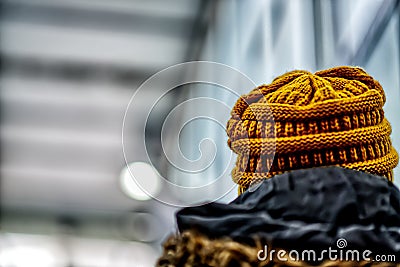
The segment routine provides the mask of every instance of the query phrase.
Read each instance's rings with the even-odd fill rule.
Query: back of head
[[[384,116],[383,106],[385,102],[385,95],[381,85],[362,69],[357,67],[337,67],[313,73],[305,71],[291,71],[277,78],[270,84],[257,87],[248,94],[243,96],[236,102],[227,125],[228,145],[238,155],[236,166],[232,172],[233,179],[239,186],[239,193],[243,192],[254,182],[291,170],[335,165],[386,177],[392,181],[393,177],[393,168],[398,164],[398,155],[392,146],[390,138],[391,126]]]
[[[384,115],[383,108],[385,96],[381,85],[363,70],[357,67],[338,67],[313,73],[305,71],[289,72],[275,79],[271,84],[259,86],[236,102],[227,125],[228,145],[238,155],[236,166],[232,172],[233,179],[239,186],[239,197],[227,204],[213,202],[195,207],[184,208],[177,213],[177,223],[180,233],[169,238],[164,245],[164,252],[158,262],[158,266],[308,266],[376,266],[370,259],[333,259],[324,254],[325,248],[335,247],[352,252],[372,251],[378,255],[400,255],[400,192],[393,183],[393,171],[399,160],[390,140],[391,128]],[[292,252],[312,251],[322,256],[317,260],[301,259],[283,260],[278,257],[271,257],[275,251]],[[394,261],[378,262],[378,266],[400,266],[400,261],[397,257]],[[247,190],[253,183],[263,181],[255,190]],[[261,252],[270,256],[263,259],[258,258]],[[343,247],[337,242],[345,240],[347,246]]]

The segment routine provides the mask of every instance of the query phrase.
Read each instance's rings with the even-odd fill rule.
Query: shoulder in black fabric
[[[400,256],[400,192],[392,183],[383,178],[362,172],[338,167],[323,167],[292,171],[265,180],[255,192],[246,192],[229,204],[211,203],[196,207],[184,208],[177,213],[178,229],[182,231],[191,229],[196,230],[212,238],[230,237],[237,241],[252,244],[255,239],[271,243],[275,246],[287,249],[325,249],[329,247],[336,248],[336,241],[340,238],[347,239],[348,249],[367,249],[377,253],[394,253]]]

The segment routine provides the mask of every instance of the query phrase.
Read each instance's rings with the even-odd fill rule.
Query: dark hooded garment
[[[211,203],[195,207],[184,208],[177,213],[177,219],[179,231],[194,230],[211,238],[229,237],[236,241],[252,245],[256,239],[280,248],[290,250],[294,249],[298,250],[313,249],[320,251],[330,248],[339,249],[336,242],[341,238],[347,240],[347,245],[343,249],[371,250],[375,254],[396,255],[396,261],[400,261],[400,191],[389,181],[381,177],[358,171],[336,167],[322,167],[318,168],[291,171],[265,180],[252,192],[248,190],[229,204]]]

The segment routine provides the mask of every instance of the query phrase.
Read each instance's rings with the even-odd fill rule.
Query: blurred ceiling
[[[298,66],[312,70],[337,64],[365,65],[392,17],[397,14],[399,1],[294,1],[286,5],[277,0],[248,5],[241,1],[224,1],[150,0],[146,1],[108,0],[1,0],[0,30],[0,54],[2,61],[0,84],[1,125],[0,130],[1,154],[1,203],[3,208],[49,210],[60,212],[95,211],[123,211],[143,208],[149,205],[162,205],[153,201],[143,203],[130,199],[121,191],[118,176],[124,165],[121,143],[122,119],[129,100],[139,85],[156,72],[174,64],[197,59],[212,60],[236,67],[258,82],[266,82],[271,77]],[[159,129],[165,116],[178,100],[174,95],[168,95],[159,102],[148,125],[149,151],[160,158]],[[160,88],[146,90],[142,103],[154,102]],[[142,141],[142,129],[133,127],[130,131],[131,140]],[[146,114],[138,113],[136,120],[144,121]],[[144,160],[145,155],[138,154],[132,160]],[[298,27],[305,29],[316,29],[299,32]]]
[[[175,208],[153,200],[145,201],[133,200],[124,194],[119,183],[119,175],[125,164],[122,151],[121,137],[124,112],[135,90],[153,74],[174,64],[194,60],[209,60],[222,63],[240,70],[257,83],[264,83],[288,70],[297,68],[313,70],[330,67],[336,64],[351,64],[363,66],[382,81],[387,93],[386,115],[391,118],[394,133],[399,132],[398,115],[398,84],[399,0],[366,0],[292,1],[270,0],[247,2],[243,1],[189,0],[0,0],[0,51],[1,61],[0,84],[0,153],[0,261],[10,255],[24,263],[11,266],[130,266],[134,263],[152,266],[161,247],[159,243],[173,230]],[[160,128],[170,110],[182,103],[187,95],[172,94],[164,96],[154,109],[146,127],[146,144],[160,172],[165,163],[160,145]],[[215,125],[207,128],[202,123],[182,133],[182,140],[190,140],[187,154],[195,159],[202,152],[196,140],[210,133],[218,148],[228,151],[224,126]],[[131,151],[143,140],[142,122],[146,120],[145,103],[153,103],[162,90],[156,86],[146,91],[136,107],[140,110],[128,130],[132,143]],[[238,97],[227,97],[226,92],[205,86],[192,89],[191,99],[207,96],[231,107]],[[191,118],[192,110],[209,111],[223,115],[219,106],[191,103],[181,116]],[[184,198],[201,199],[197,194],[177,196],[176,192],[166,192],[165,187],[161,194],[175,199]],[[59,261],[57,265],[37,263],[38,255]],[[220,171],[226,165],[224,153],[218,153],[222,156],[215,161]],[[129,158],[133,161],[147,160],[145,155],[139,153]],[[197,182],[189,175],[176,177],[185,182]],[[172,123],[174,137],[182,130]],[[225,201],[237,196],[233,189]],[[392,134],[395,143],[400,144],[398,135]],[[250,89],[245,87],[235,93],[245,93]],[[196,176],[203,181],[203,172]],[[234,182],[225,178],[227,184]]]
[[[171,65],[192,59],[195,55],[202,32],[205,1],[169,0],[167,6],[163,0],[139,1],[105,1],[74,0],[66,1],[38,0],[1,0],[0,36],[0,51],[3,66],[0,80],[1,128],[0,132],[1,150],[1,203],[3,208],[20,209],[39,209],[63,211],[72,211],[89,209],[105,211],[126,210],[143,205],[123,195],[118,183],[118,176],[124,165],[121,144],[121,128],[124,112],[130,98],[137,87],[147,78],[156,72]],[[159,113],[173,105],[173,99],[167,99],[160,104]],[[158,89],[146,92],[146,101],[153,98]],[[132,139],[139,139],[140,129],[132,129]],[[142,159],[143,155],[138,155],[137,161]]]

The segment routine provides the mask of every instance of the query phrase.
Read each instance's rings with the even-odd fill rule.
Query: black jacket
[[[383,178],[362,172],[336,167],[324,167],[287,172],[265,180],[254,192],[247,191],[229,204],[211,203],[195,207],[184,208],[177,213],[178,228],[181,232],[185,230],[196,230],[210,238],[229,237],[239,242],[251,244],[257,239],[271,243],[277,247],[287,249],[315,249],[320,250],[329,248],[338,249],[337,239],[343,239],[348,243],[338,248],[347,249],[369,250],[375,253],[396,255],[396,261],[400,261],[400,192],[392,183]]]

